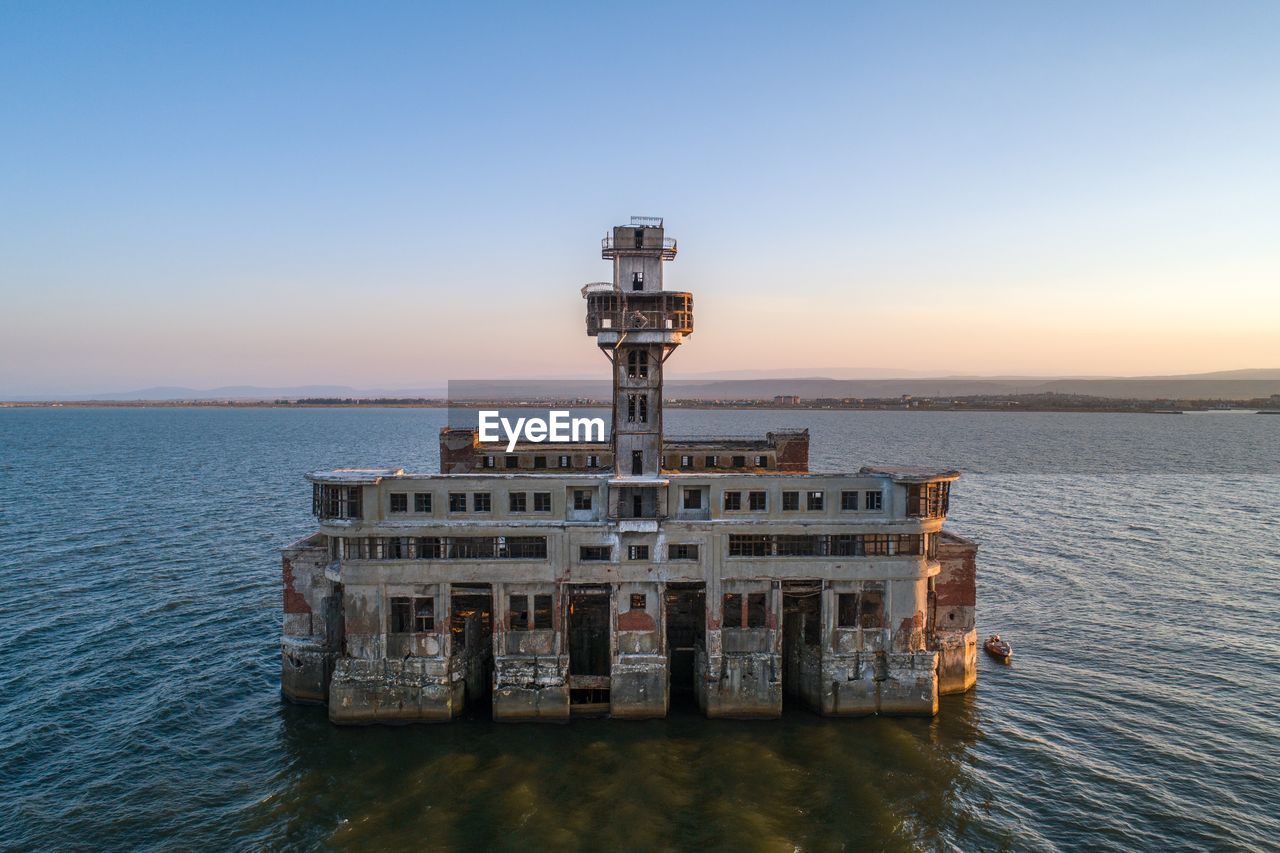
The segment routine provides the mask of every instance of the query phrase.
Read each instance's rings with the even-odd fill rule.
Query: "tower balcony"
[[[587,334],[591,336],[612,332],[651,331],[690,334],[693,330],[692,294],[687,292],[664,291],[650,292],[620,292],[613,289],[587,292]]]
[[[656,522],[668,516],[668,490],[669,480],[662,478],[618,478],[609,481],[609,494],[607,508],[607,516],[610,521],[621,522]]]
[[[673,260],[677,253],[677,241],[673,238],[658,237],[642,234],[638,243],[633,240],[621,239],[615,239],[614,234],[609,233],[602,240],[602,259],[612,260],[620,255],[637,254],[650,254],[658,251],[663,260]]]

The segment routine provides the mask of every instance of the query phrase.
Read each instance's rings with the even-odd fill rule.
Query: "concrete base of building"
[[[493,695],[493,720],[503,722],[568,722],[570,718],[570,699],[568,686],[562,685],[533,687],[521,686],[496,686]]]
[[[782,663],[780,655],[756,652],[752,653],[728,653],[706,659],[706,677],[703,710],[709,718],[761,719],[777,718],[781,715],[783,702]]]
[[[917,653],[903,656],[892,655],[888,678],[879,683],[878,714],[894,716],[935,716],[939,709],[939,700],[935,653]],[[892,660],[901,657],[909,660]]]
[[[319,642],[311,638],[299,638],[285,637],[281,646],[281,692],[285,699],[300,704],[325,704],[328,700],[330,679],[333,667],[333,655]]]
[[[667,657],[660,655],[626,655],[612,666],[610,684],[610,716],[616,718],[641,719],[666,717],[669,705],[669,679]]]
[[[937,641],[939,649],[938,684],[940,696],[966,692],[976,684],[977,674],[978,641],[976,628],[965,632],[938,631]]]
[[[369,661],[349,659],[331,660],[326,652],[297,643],[286,646],[282,691],[294,702],[328,703],[330,720],[342,724],[436,722],[449,721],[464,711],[468,694],[465,668],[432,658]],[[831,717],[936,715],[942,692],[964,692],[976,680],[976,634],[969,632],[941,652],[887,653],[869,652],[801,660],[796,685],[787,687],[789,694],[816,713]],[[781,656],[769,653],[730,653],[709,657],[699,649],[696,658],[695,692],[700,710],[709,718],[774,719],[782,714],[784,688]],[[568,659],[497,658],[492,698],[492,719],[505,722],[567,722],[571,716],[571,695],[564,669]],[[614,664],[609,682],[609,716],[623,720],[666,717],[670,700],[668,661],[661,655],[627,655]],[[327,694],[319,690],[331,665]]]
[[[933,652],[909,653],[864,653],[825,660],[822,667],[822,691],[820,713],[824,716],[865,716],[875,714],[898,716],[934,716],[938,710],[938,681],[936,673],[937,657]]]
[[[465,682],[451,677],[434,659],[411,658],[404,660],[381,660],[371,661],[344,659],[337,660],[330,686],[329,699],[329,719],[338,724],[437,722],[449,721],[462,712],[465,702]]]
[[[543,722],[568,722],[570,714],[570,694],[566,681],[567,657],[543,656],[501,656],[495,659],[495,683],[492,696],[492,712],[494,720],[506,722],[538,721]]]

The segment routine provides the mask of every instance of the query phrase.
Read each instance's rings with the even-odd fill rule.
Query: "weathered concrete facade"
[[[692,330],[692,297],[661,290],[663,262],[676,255],[658,220],[636,220],[605,237],[603,255],[614,261],[614,282],[586,286],[589,331],[614,365],[613,433],[609,444],[519,444],[512,453],[479,443],[472,430],[441,430],[441,474],[416,474],[397,469],[345,469],[309,474],[320,531],[284,549],[283,693],[292,700],[325,703],[337,723],[445,721],[467,711],[491,713],[494,719],[563,721],[581,713],[633,718],[664,716],[683,697],[712,717],[776,717],[792,701],[825,715],[935,714],[940,694],[967,690],[976,680],[975,544],[942,530],[955,471],[869,467],[845,474],[808,471],[808,431],[779,431],[757,439],[665,439],[662,430],[662,364]]]

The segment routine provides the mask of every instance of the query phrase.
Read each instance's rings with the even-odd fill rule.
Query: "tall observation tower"
[[[602,258],[613,261],[613,281],[588,284],[582,291],[587,301],[587,332],[611,361],[613,370],[612,437],[616,480],[655,480],[661,476],[663,436],[662,400],[663,364],[693,327],[691,293],[663,291],[663,263],[676,258],[676,240],[665,237],[662,218],[632,217],[629,224],[615,227],[602,241]],[[634,488],[622,507],[610,501],[620,517],[649,517],[647,496]]]

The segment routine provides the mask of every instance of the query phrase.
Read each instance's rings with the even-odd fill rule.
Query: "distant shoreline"
[[[718,401],[706,400],[667,400],[664,405],[669,409],[802,411],[993,412],[1180,414],[1195,413],[1241,413],[1280,414],[1280,399],[1174,401],[1074,399],[1068,400],[1045,400],[1039,394],[998,399],[966,398],[950,400],[917,399],[901,400],[865,400],[840,404],[808,401],[790,404],[747,400]],[[442,399],[324,399],[320,400],[158,400],[0,401],[0,408],[69,408],[73,409],[98,408],[143,409],[149,408],[230,409],[359,409],[536,408],[608,409],[609,401],[594,400],[470,401],[456,406]]]

